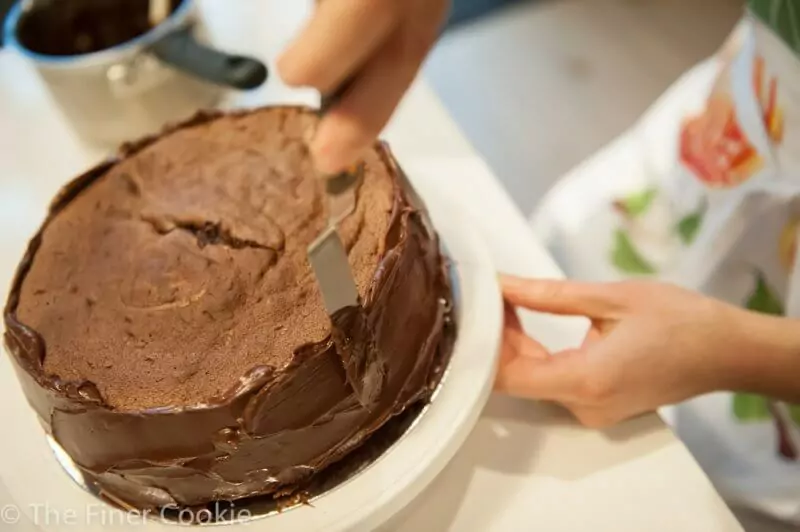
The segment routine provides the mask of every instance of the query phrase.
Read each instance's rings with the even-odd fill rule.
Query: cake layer
[[[138,508],[197,504],[293,490],[361,444],[392,416],[429,395],[452,346],[453,330],[449,323],[450,289],[437,241],[408,202],[399,180],[399,170],[385,147],[378,146],[368,155],[355,213],[342,223],[342,233],[364,305],[328,318],[306,257],[306,247],[326,223],[325,203],[320,180],[314,174],[303,139],[316,120],[313,112],[296,108],[270,108],[247,113],[202,115],[161,135],[124,148],[119,158],[90,171],[65,188],[19,268],[5,312],[6,341],[27,398],[53,436],[77,464],[110,497]],[[362,404],[353,388],[370,381],[370,402]]]
[[[174,132],[122,160],[68,203],[49,223],[22,287],[17,316],[40,334],[48,348],[44,363],[45,372],[69,380],[93,381],[107,403],[118,410],[201,404],[220,396],[250,370],[259,366],[279,368],[288,363],[299,345],[321,341],[329,334],[329,323],[307,256],[307,247],[326,225],[324,190],[315,176],[303,136],[313,125],[314,115],[291,108],[223,117]],[[366,294],[383,249],[395,193],[388,169],[376,151],[368,156],[356,211],[341,227],[362,296]]]

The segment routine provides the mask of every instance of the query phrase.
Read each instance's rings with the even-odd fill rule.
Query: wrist
[[[721,354],[723,379],[720,389],[756,393],[791,402],[800,402],[800,320],[766,315],[744,310],[736,309],[730,324],[731,340],[727,349]]]

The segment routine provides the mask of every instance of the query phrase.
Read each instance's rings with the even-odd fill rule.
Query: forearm
[[[800,319],[781,318],[742,310],[736,319],[736,326],[732,328],[731,334],[736,337],[734,352],[720,354],[725,361],[726,388],[736,391],[756,393],[792,403],[800,403]]]

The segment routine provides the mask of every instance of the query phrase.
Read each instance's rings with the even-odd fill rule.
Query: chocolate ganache
[[[332,320],[327,316],[306,255],[307,246],[326,224],[326,203],[320,179],[315,175],[304,139],[317,120],[311,109],[276,107],[241,113],[206,113],[154,137],[123,147],[118,157],[91,170],[65,187],[51,205],[50,213],[19,266],[5,310],[5,341],[26,397],[47,430],[102,493],[124,505],[140,508],[199,505],[213,501],[292,492],[358,447],[393,416],[430,396],[451,350],[454,331],[448,320],[451,291],[437,240],[407,198],[398,169],[386,147],[378,144],[367,154],[355,212],[342,223],[341,231],[363,304]],[[365,405],[355,393],[366,367],[359,356],[378,362],[380,381]]]

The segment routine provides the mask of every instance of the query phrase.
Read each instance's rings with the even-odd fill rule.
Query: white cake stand
[[[298,506],[279,514],[241,523],[222,525],[236,531],[279,532],[322,532],[371,531],[389,519],[423,490],[451,459],[472,429],[491,391],[499,345],[502,322],[502,306],[496,275],[488,251],[476,233],[468,229],[477,222],[468,218],[457,205],[450,203],[441,192],[426,187],[425,198],[435,225],[455,262],[460,291],[458,337],[447,374],[433,401],[411,429],[386,453],[358,475],[313,501],[313,506]],[[0,439],[0,528],[24,532],[42,531],[49,532],[79,530],[87,532],[126,531],[175,531],[177,525],[114,509],[85,491],[70,479],[56,460],[20,389],[7,356],[0,358],[0,407],[5,433]]]

